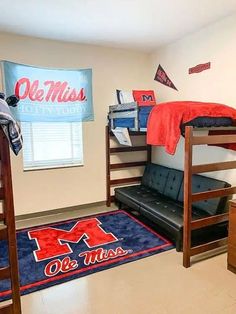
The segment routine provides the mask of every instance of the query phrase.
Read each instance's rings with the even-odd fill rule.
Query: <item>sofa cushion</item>
[[[227,182],[199,175],[193,175],[192,178],[192,193],[195,193],[219,189],[229,186]],[[219,210],[223,211],[226,202],[226,198],[211,198],[213,199],[209,199],[196,202],[193,203],[193,207],[199,209],[200,209],[212,215],[219,213]],[[184,183],[182,183],[178,199],[181,202],[183,202],[183,189]]]
[[[183,226],[183,208],[180,203],[174,202],[169,202],[165,200],[158,200],[154,201],[151,201],[146,203],[142,203],[140,207],[140,212],[145,215],[147,216],[148,211],[150,213],[158,219],[165,223],[170,227],[174,227],[175,229],[180,230]],[[192,214],[192,219],[194,220],[202,218],[209,216],[206,212],[200,211],[197,209],[193,209]],[[164,227],[164,225],[161,226]]]
[[[139,211],[140,204],[142,200],[149,201],[155,200],[164,197],[154,190],[146,187],[142,185],[133,185],[135,186],[130,186],[118,188],[115,188],[115,198],[124,204],[128,205],[127,206]]]
[[[145,170],[142,179],[142,185],[155,190],[160,193],[163,193],[164,191],[170,169],[166,167],[159,165],[151,163],[145,167]]]
[[[168,197],[173,200],[177,200],[183,179],[183,171],[173,169],[169,169],[169,172],[167,180],[163,193],[166,197]]]

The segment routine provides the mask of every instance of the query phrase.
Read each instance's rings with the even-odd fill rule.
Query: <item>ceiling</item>
[[[161,46],[177,40],[192,32],[196,31],[205,26],[232,14],[236,11],[236,0],[119,0],[0,0],[0,10],[1,14],[0,23],[0,31],[13,33],[37,37],[82,43],[133,49],[150,52]]]

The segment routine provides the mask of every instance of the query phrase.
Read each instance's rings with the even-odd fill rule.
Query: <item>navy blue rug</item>
[[[121,210],[55,223],[21,230],[17,232],[18,256],[19,261],[21,293],[22,295],[58,284],[103,270],[159,253],[173,248],[172,243],[167,240],[126,212]],[[0,300],[5,300],[9,298],[11,293],[9,280],[2,280],[0,287]],[[8,262],[6,241],[0,241],[0,267],[7,266]]]

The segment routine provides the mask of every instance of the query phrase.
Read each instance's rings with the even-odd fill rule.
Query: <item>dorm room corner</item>
[[[58,1],[2,0],[0,26],[0,314],[231,314],[236,313],[236,98],[235,93],[236,71],[236,1],[192,0],[172,1],[76,0]]]

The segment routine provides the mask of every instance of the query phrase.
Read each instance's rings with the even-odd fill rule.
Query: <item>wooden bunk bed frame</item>
[[[8,246],[9,266],[0,269],[0,280],[10,279],[11,283],[12,295],[12,303],[2,306],[0,304],[0,314],[21,314],[20,292],[19,281],[18,265],[17,252],[16,239],[15,218],[14,214],[13,191],[12,187],[11,166],[10,159],[9,144],[7,139],[2,129],[0,127],[0,154],[1,176],[0,201],[2,201],[2,213],[0,213],[0,240],[7,240]]]
[[[193,151],[193,145],[216,144],[223,144],[236,143],[236,134],[194,136],[194,131],[211,130],[215,130],[219,131],[226,130],[236,130],[236,127],[232,127],[202,128],[194,128],[191,126],[185,126],[185,154],[184,177],[184,219],[183,242],[183,267],[190,267],[190,261],[191,257],[227,244],[227,237],[196,246],[191,247],[191,231],[218,223],[228,221],[228,213],[221,214],[193,221],[191,220],[192,212],[192,203],[198,201],[207,199],[232,195],[236,193],[236,186],[198,193],[192,193],[192,176],[193,174],[223,170],[236,169],[236,160],[230,161],[205,164],[193,165],[192,161]]]
[[[199,128],[195,128],[191,126],[185,126],[185,146],[184,179],[184,218],[183,241],[183,266],[187,268],[190,267],[190,263],[191,257],[202,253],[211,250],[227,245],[227,237],[195,246],[191,246],[191,231],[219,223],[228,221],[228,213],[220,214],[192,221],[192,203],[198,201],[207,199],[232,195],[236,193],[236,186],[198,193],[192,193],[192,175],[207,172],[211,172],[223,170],[236,169],[236,160],[223,162],[205,164],[193,165],[192,160],[194,145],[214,144],[223,144],[236,143],[236,134],[194,136],[194,131],[205,131],[210,130],[225,131],[236,131],[236,127]],[[137,182],[141,181],[141,177],[124,178],[113,180],[111,178],[111,171],[114,170],[130,167],[141,166],[151,162],[151,146],[149,145],[136,147],[124,147],[110,148],[110,140],[113,135],[110,131],[108,125],[106,128],[106,157],[107,171],[106,175],[107,179],[107,192],[106,205],[109,207],[114,200],[114,196],[111,195],[111,186]],[[113,164],[110,163],[110,154],[122,152],[128,152],[147,150],[147,161]],[[133,131],[129,131],[130,135],[146,135],[146,132]]]
[[[120,186],[125,185],[129,183],[136,183],[140,182],[142,177],[138,176],[139,177],[134,177],[114,179],[111,178],[112,171],[121,170],[121,169],[137,167],[145,166],[146,164],[151,162],[151,145],[134,146],[130,146],[132,147],[127,146],[111,147],[110,142],[113,137],[114,139],[114,134],[110,130],[109,126],[106,126],[105,133],[106,131],[106,207],[110,207],[112,202],[114,201],[114,195],[111,195],[111,188],[114,186]],[[115,154],[130,152],[136,152],[139,151],[146,151],[146,160],[131,162],[111,164],[110,155]],[[129,136],[145,136],[147,132],[141,131],[129,131]]]

